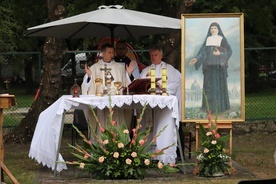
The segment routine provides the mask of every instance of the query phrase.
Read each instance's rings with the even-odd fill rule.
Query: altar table
[[[100,97],[92,95],[81,95],[80,98],[73,98],[69,95],[62,96],[55,102],[40,114],[35,130],[29,152],[29,157],[34,159],[39,163],[41,163],[51,169],[59,172],[67,168],[66,164],[60,163],[65,161],[59,151],[60,141],[62,137],[62,132],[64,124],[63,120],[65,112],[71,109],[84,109],[89,108],[90,105],[97,109],[102,110],[109,107],[109,96]],[[178,102],[175,96],[145,95],[117,95],[115,96],[111,96],[111,106],[117,108],[121,108],[142,109],[145,103],[146,103],[148,107],[154,110],[155,118],[154,129],[157,131],[162,130],[164,126],[168,125],[164,132],[157,139],[156,143],[157,149],[161,149],[174,143],[174,145],[167,150],[158,159],[166,164],[169,163],[175,163],[177,142],[177,129],[179,126],[179,121]],[[56,161],[59,161],[58,165]]]

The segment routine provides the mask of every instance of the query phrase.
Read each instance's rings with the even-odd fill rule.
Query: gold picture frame
[[[211,110],[212,116],[221,122],[240,122],[245,120],[244,69],[244,26],[243,13],[213,13],[209,14],[182,14],[181,17],[181,62],[182,84],[182,117],[181,122],[194,122],[203,123],[208,121],[207,116],[207,109]],[[206,104],[206,98],[208,101]]]

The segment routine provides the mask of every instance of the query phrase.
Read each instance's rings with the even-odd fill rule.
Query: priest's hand
[[[128,66],[126,64],[126,69],[128,73],[129,77],[131,75],[133,71],[135,66],[135,62],[132,60]]]
[[[87,73],[88,77],[91,77],[92,73],[92,71],[91,71],[89,66],[86,64],[85,65],[85,72]]]

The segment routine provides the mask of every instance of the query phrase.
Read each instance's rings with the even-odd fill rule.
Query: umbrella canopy
[[[47,36],[71,39],[77,38],[98,37],[103,37],[110,36],[113,41],[114,36],[119,37],[134,37],[157,34],[165,34],[169,33],[178,32],[181,28],[181,20],[179,19],[163,16],[147,13],[125,9],[119,5],[113,5],[111,6],[100,6],[98,10],[93,11],[85,13],[48,23],[33,27],[27,29],[26,36]]]

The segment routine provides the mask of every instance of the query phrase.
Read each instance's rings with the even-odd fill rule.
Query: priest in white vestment
[[[150,49],[150,56],[152,64],[155,66],[155,77],[158,78],[162,78],[162,64],[166,64],[167,70],[167,92],[169,95],[173,95],[177,97],[178,101],[179,111],[179,117],[181,114],[181,73],[171,65],[166,63],[162,61],[163,55],[163,49],[157,46]],[[151,66],[149,66],[142,70],[141,75],[140,73],[141,77],[142,78],[150,77],[150,72]],[[162,86],[161,85],[161,80],[157,82],[157,86],[160,90]]]
[[[162,78],[162,65],[166,63],[167,72],[167,92],[169,95],[173,95],[177,97],[179,110],[179,119],[181,119],[181,73],[171,65],[164,62],[162,61],[163,55],[163,51],[161,47],[156,46],[150,49],[150,58],[152,63],[155,67],[155,77],[158,78]],[[158,126],[154,126],[153,123],[158,123],[159,122],[166,119],[167,114],[162,109],[159,111],[155,111],[154,116],[153,118],[153,113],[148,110],[146,111],[145,116],[143,119],[143,123],[144,129],[148,127],[153,128],[153,134],[149,136],[150,140],[152,139],[152,136],[157,134],[160,130],[155,128]],[[141,78],[151,77],[150,76],[150,72],[151,66],[149,66],[142,70],[141,74]],[[172,137],[167,137],[167,139],[163,139],[158,142],[162,142],[162,145],[169,146]],[[176,150],[169,149],[171,150],[167,150],[164,152],[171,152],[165,154],[169,155],[174,155],[174,160],[177,156],[176,155]],[[157,82],[157,90],[161,91],[162,87],[161,82],[162,84],[161,80]],[[156,158],[161,161],[167,160],[169,159],[164,159],[165,155],[161,155]],[[176,125],[170,124],[169,125],[169,121],[167,125],[171,127],[170,129],[174,129],[172,127]],[[157,145],[157,148],[152,148],[155,149],[162,149],[161,147]],[[164,127],[160,127],[158,128],[162,128]],[[173,136],[173,131],[172,134]],[[154,118],[154,122],[153,121]]]
[[[101,59],[90,67],[86,65],[85,66],[86,75],[84,76],[82,86],[81,84],[82,91],[82,95],[95,95],[99,92],[106,95],[116,95],[116,88],[114,84],[116,82],[121,82],[123,87],[130,83],[130,79],[126,73],[124,66],[118,63],[113,60],[114,56],[114,48],[109,44],[104,44],[101,48],[102,59]],[[125,123],[130,130],[131,117],[130,114],[131,110],[117,109],[114,108],[113,120],[115,120],[118,125]],[[92,114],[91,110],[85,110],[84,112],[86,116],[87,121],[91,124],[94,130],[99,133],[99,128]],[[96,113],[101,124],[105,127],[105,124],[108,120],[109,113],[108,109],[104,109],[106,110],[100,111],[100,110]],[[97,87],[96,83],[96,79],[102,79],[102,84]]]

